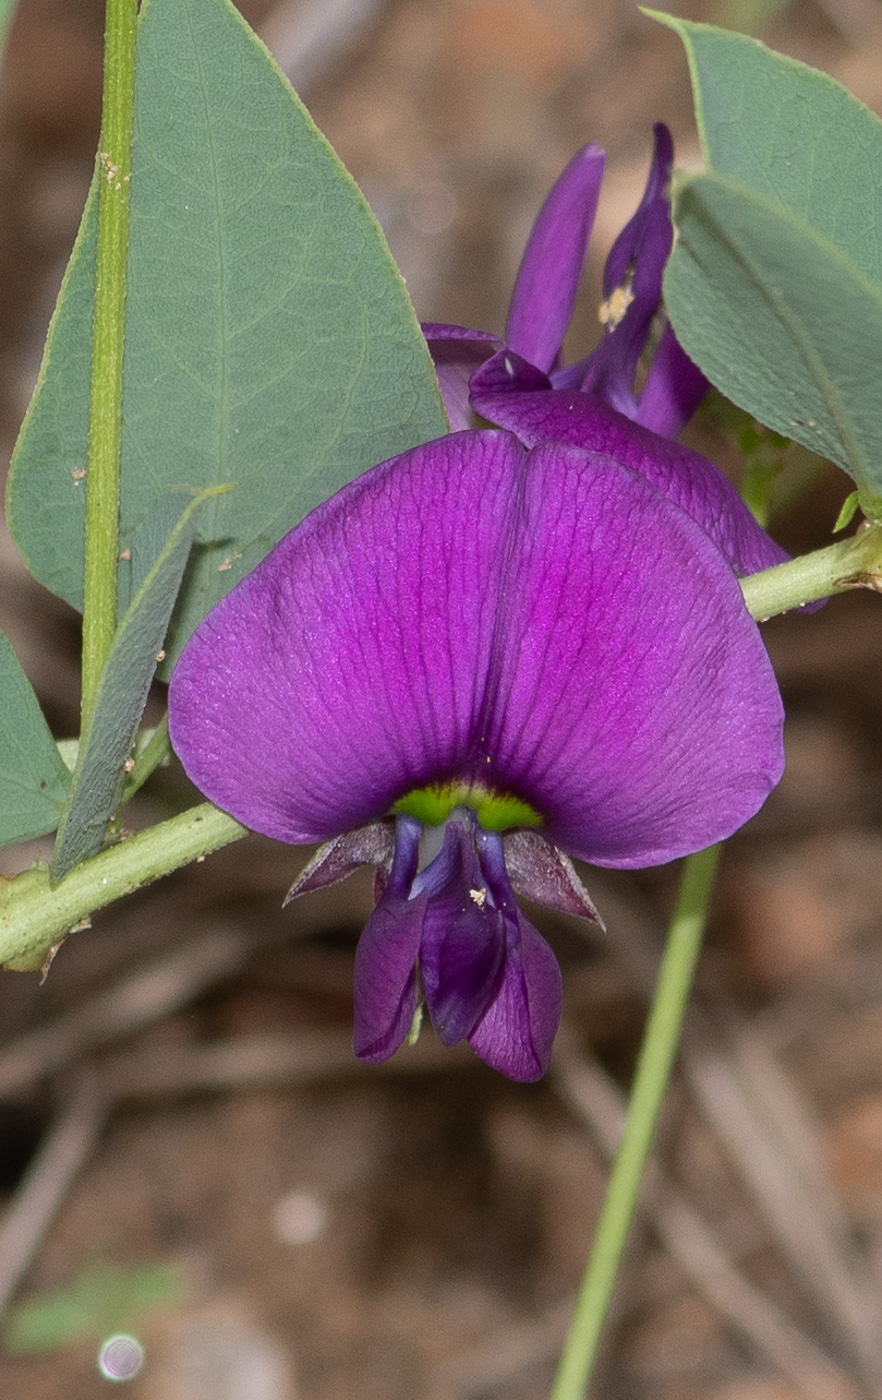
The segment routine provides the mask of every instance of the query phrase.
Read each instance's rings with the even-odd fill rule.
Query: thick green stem
[[[882,525],[867,523],[848,539],[741,580],[741,587],[750,612],[757,620],[763,620],[806,603],[857,587],[866,587],[882,592]]]
[[[247,834],[246,828],[207,802],[124,840],[82,864],[52,887],[47,866],[37,866],[0,885],[0,965],[19,970],[36,970],[43,966],[53,947],[97,909],[174,870],[199,859]]]
[[[103,110],[98,160],[99,218],[93,334],[89,443],[86,483],[86,528],[84,584],[82,709],[84,729],[89,718],[96,689],[116,629],[123,350],[134,84],[136,0],[107,0]]]
[[[686,859],[678,904],[672,921],[631,1092],[625,1130],[610,1180],[573,1320],[552,1391],[550,1400],[581,1400],[587,1390],[617,1274],[676,1052],[706,923],[707,912],[721,848],[715,845]]]

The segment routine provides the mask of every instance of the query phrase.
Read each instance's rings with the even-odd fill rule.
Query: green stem
[[[750,612],[757,620],[763,620],[806,603],[857,587],[865,587],[882,591],[882,525],[867,523],[848,539],[741,580],[741,587]]]
[[[0,0],[0,64],[2,64],[5,52],[5,45],[8,31],[15,5],[15,0]]]
[[[48,868],[41,864],[0,885],[0,965],[19,970],[40,969],[56,944],[97,909],[248,834],[246,828],[208,802],[204,803],[124,840],[75,868],[55,886],[50,885]]]
[[[98,158],[99,212],[87,474],[83,631],[83,728],[88,721],[97,686],[116,629],[123,350],[134,87],[135,30],[137,0],[107,0],[102,125]]]
[[[136,740],[134,767],[127,777],[124,785],[121,805],[127,804],[156,769],[169,758],[171,752],[168,731],[168,717],[166,713],[151,734],[145,731],[149,735],[139,747]]]
[[[715,845],[686,859],[679,900],[668,934],[656,992],[645,1031],[630,1098],[626,1126],[609,1182],[591,1253],[550,1400],[582,1400],[589,1383],[611,1297],[676,1052],[702,940],[721,847]]]

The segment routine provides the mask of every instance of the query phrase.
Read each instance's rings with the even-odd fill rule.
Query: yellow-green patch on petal
[[[487,831],[502,831],[517,827],[536,827],[542,825],[542,817],[530,804],[512,794],[501,794],[477,784],[452,783],[445,785],[436,785],[414,790],[395,803],[394,811],[411,815],[424,824],[432,826],[442,824],[456,807],[468,807],[473,811],[480,825]]]

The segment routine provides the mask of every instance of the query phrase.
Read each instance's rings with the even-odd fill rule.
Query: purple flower
[[[708,381],[682,350],[669,324],[665,325],[639,396],[634,378],[662,297],[662,277],[673,239],[668,187],[674,153],[668,128],[656,124],[653,162],[641,204],[614,244],[604,268],[603,337],[591,354],[573,365],[562,365],[562,342],[572,314],[598,199],[605,159],[600,147],[587,145],[571,161],[550,192],[532,230],[515,285],[504,338],[461,327],[431,323],[423,325],[452,427],[468,427],[472,412],[514,433],[529,447],[549,438],[610,456],[644,476],[706,529],[740,575],[755,572],[784,561],[788,556],[755,521],[730,481],[710,460],[673,441],[706,392]]]
[[[355,1050],[371,1063],[392,1055],[406,1036],[422,997],[443,1042],[467,1041],[479,1056],[513,1078],[531,1080],[545,1072],[560,1013],[561,977],[552,951],[516,905],[513,889],[591,918],[594,912],[563,852],[604,866],[635,867],[667,861],[726,837],[757,810],[782,773],[782,708],[770,663],[728,563],[696,523],[646,481],[609,457],[549,442],[529,451],[507,431],[469,431],[428,443],[369,471],[314,511],[203,620],[181,656],[170,689],[171,739],[190,777],[211,800],[257,831],[291,843],[329,842],[294,888],[295,893],[341,878],[364,861],[379,865],[378,902],[358,945],[355,974]]]

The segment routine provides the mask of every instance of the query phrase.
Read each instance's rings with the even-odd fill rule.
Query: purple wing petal
[[[472,382],[472,401],[476,411],[491,421],[514,432],[529,447],[551,439],[610,456],[641,475],[703,527],[741,575],[753,573],[785,561],[789,557],[756,522],[732,484],[714,463],[688,448],[641,427],[593,396],[573,391],[511,392],[501,364],[503,354],[488,362]]]
[[[393,1054],[403,1042],[411,1026],[416,1009],[418,993],[416,967],[428,895],[411,900],[384,895],[365,927],[356,949],[355,970],[353,1049],[356,1055],[367,1063],[379,1063]]]
[[[549,371],[557,358],[573,309],[593,223],[602,179],[605,155],[597,145],[588,145],[576,154],[553,186],[535,222],[518,272],[507,323],[505,338],[507,345],[541,370]]]
[[[604,275],[604,293],[610,315],[601,341],[588,360],[581,388],[597,395],[632,419],[638,414],[632,387],[638,361],[645,344],[652,318],[661,300],[663,271],[672,245],[673,233],[667,189],[673,160],[673,145],[667,128],[659,123],[654,127],[655,149],[647,185],[638,210],[615,241],[607,260]],[[627,300],[618,313],[610,300],[615,292]]]
[[[500,833],[477,830],[481,870],[490,897],[505,921],[505,956],[497,993],[468,1039],[474,1052],[501,1072],[516,1080],[535,1080],[545,1073],[559,1022],[562,1002],[562,981],[559,967],[550,947],[520,911],[513,894],[506,863],[505,843]]]
[[[696,410],[709,389],[709,382],[695,363],[688,357],[677,339],[669,322],[665,327],[654,355],[640,399],[636,422],[665,438],[675,439]]]
[[[781,775],[783,712],[775,678],[759,632],[746,610],[736,578],[704,531],[646,482],[613,461],[547,443],[530,453],[508,589],[485,726],[488,771],[546,815],[545,837],[573,855],[602,865],[633,867],[662,863],[726,837],[755,813]]]
[[[440,323],[423,323],[422,330],[434,363],[440,389],[451,428],[455,431],[471,427],[473,417],[470,406],[468,385],[471,375],[488,359],[502,348],[503,341],[492,334],[457,326]]]
[[[429,895],[424,894],[412,899],[408,898],[419,860],[420,824],[406,815],[396,819],[394,856],[385,891],[361,936],[356,950],[354,976],[354,1022],[353,1047],[356,1055],[368,1063],[377,1063],[386,1059],[398,1049],[410,1029],[417,1006],[418,992],[416,965]]]
[[[515,916],[506,920],[508,941],[501,985],[495,998],[468,1040],[471,1049],[482,1059],[500,1072],[515,1080],[535,1081],[546,1072],[560,1018],[562,999],[562,979],[557,961],[550,947],[518,909]]]
[[[318,508],[210,612],[191,638],[173,675],[169,701],[172,742],[192,780],[207,796],[255,830],[292,843],[326,839],[383,815],[404,793],[450,772],[470,749],[492,649],[502,568],[523,448],[508,433],[470,432],[440,438],[372,470]]]

